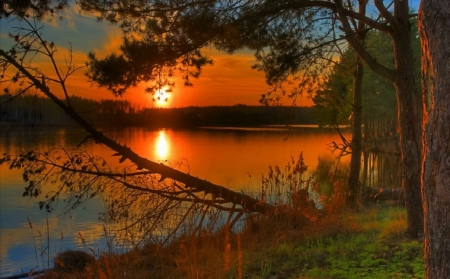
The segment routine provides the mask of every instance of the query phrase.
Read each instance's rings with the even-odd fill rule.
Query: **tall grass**
[[[248,214],[243,216],[227,214],[209,210],[207,206],[201,207],[186,218],[188,226],[184,227],[171,242],[148,242],[125,253],[115,253],[113,247],[108,246],[108,252],[102,253],[96,262],[89,265],[84,269],[69,274],[64,271],[58,271],[58,278],[391,278],[395,269],[402,276],[414,276],[418,278],[423,274],[423,260],[420,243],[404,238],[405,224],[405,213],[402,207],[378,204],[355,213],[345,208],[347,195],[344,185],[335,171],[328,172],[326,183],[332,183],[333,191],[324,195],[315,196],[320,182],[303,176],[306,170],[301,154],[296,162],[294,158],[284,169],[274,166],[263,179],[260,195],[261,200],[270,201],[278,206],[275,214],[266,216],[254,214]],[[237,222],[241,225],[235,227],[229,225]],[[321,209],[317,208],[317,201],[321,204]]]
[[[224,229],[215,232],[192,235],[185,235],[167,245],[147,244],[123,254],[109,253],[102,253],[97,261],[91,264],[85,269],[72,272],[58,271],[58,277],[42,277],[46,278],[381,278],[406,277],[423,278],[423,257],[421,253],[421,243],[404,237],[404,226],[405,210],[401,207],[382,204],[378,204],[357,213],[344,210],[329,215],[325,210],[318,219],[313,221],[298,217],[303,215],[293,209],[277,216],[254,216],[247,218],[243,228],[240,232]],[[299,219],[305,222],[301,227]]]

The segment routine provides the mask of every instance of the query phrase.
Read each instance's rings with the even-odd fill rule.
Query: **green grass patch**
[[[293,247],[288,248],[289,242],[271,249],[278,252],[270,255],[273,261],[272,268],[281,274],[297,264],[297,274],[292,273],[285,278],[425,278],[422,242],[405,237],[406,223],[406,213],[404,208],[396,206],[379,206],[355,214],[351,213],[344,214],[339,217],[347,223],[342,231],[334,235],[323,235],[317,236],[311,235],[302,240],[290,242]],[[285,263],[290,263],[287,268]],[[283,251],[290,251],[284,254]]]

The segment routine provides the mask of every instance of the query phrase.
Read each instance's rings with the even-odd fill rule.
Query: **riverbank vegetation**
[[[424,278],[423,245],[419,240],[408,238],[405,233],[406,229],[406,215],[404,207],[391,203],[375,203],[357,212],[347,211],[336,213],[324,211],[322,218],[299,225],[295,216],[299,213],[291,212],[288,218],[248,218],[241,232],[231,232],[224,230],[211,234],[205,231],[195,236],[183,236],[169,245],[165,246],[150,244],[132,250],[124,254],[103,253],[95,263],[89,265],[83,270],[66,272],[62,269],[48,272],[38,278],[192,278],[414,278]]]

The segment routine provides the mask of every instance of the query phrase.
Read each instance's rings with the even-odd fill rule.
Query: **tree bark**
[[[413,237],[420,237],[423,233],[423,214],[420,184],[421,160],[421,125],[420,120],[422,116],[421,101],[420,94],[416,87],[416,83],[414,73],[409,16],[409,12],[408,1],[397,1],[394,11],[395,23],[391,35],[393,40],[395,61],[398,75],[395,77],[394,83],[396,90],[398,113],[400,136],[400,145],[402,164],[402,185],[405,190],[405,200],[408,219],[407,233]]]
[[[450,278],[450,149],[450,58],[450,0],[422,0],[419,12],[419,28],[422,50],[422,94],[424,106],[423,121],[422,186],[422,192],[424,200],[423,206],[425,214],[425,242],[424,249],[427,278]]]

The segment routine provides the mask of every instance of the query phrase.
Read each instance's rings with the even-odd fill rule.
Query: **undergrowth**
[[[424,269],[422,243],[416,240],[410,239],[405,235],[406,225],[406,213],[403,207],[384,204],[378,204],[355,212],[347,211],[335,214],[327,213],[304,226],[298,226],[292,217],[256,218],[248,219],[245,228],[239,233],[222,230],[214,234],[202,233],[195,237],[185,236],[167,246],[150,244],[124,254],[104,254],[96,261],[81,271],[68,272],[63,270],[49,272],[39,278],[218,278],[379,278],[424,278]]]

